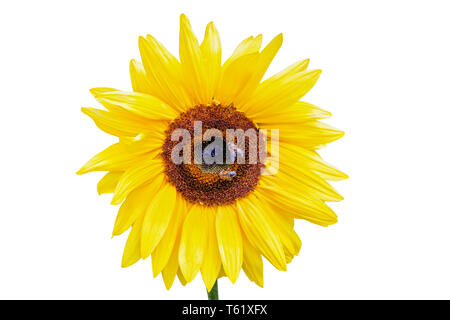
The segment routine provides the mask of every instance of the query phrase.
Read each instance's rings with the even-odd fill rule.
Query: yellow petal
[[[308,92],[314,85],[317,81],[321,73],[321,70],[315,70],[311,71],[303,71],[292,74],[288,74],[276,79],[269,79],[264,82],[256,89],[254,94],[246,104],[243,109],[250,118],[263,117],[263,116],[270,117],[270,115],[278,110],[282,110],[296,102]]]
[[[214,95],[216,99],[224,105],[228,105],[235,102],[236,98],[239,94],[239,93],[244,91],[254,74],[257,66],[258,53],[252,53],[240,57],[231,62],[228,67],[223,69],[218,87]]]
[[[114,103],[110,103],[103,98],[103,94],[111,94],[116,93],[121,94],[121,91],[113,88],[105,87],[97,87],[90,90],[91,94],[109,111],[115,115],[115,116],[128,122],[138,123],[140,127],[144,127],[146,129],[139,133],[153,136],[153,133],[158,132],[164,133],[166,129],[168,124],[167,120],[156,120],[150,119],[140,116],[135,113],[120,106]],[[126,136],[122,136],[119,138],[123,138]]]
[[[275,143],[272,141],[268,141],[267,146],[268,153],[265,162],[266,167],[263,170],[263,175],[275,176],[286,185],[294,186],[298,188],[298,183],[301,187],[302,191],[305,195],[312,195],[317,198],[327,201],[339,201],[343,199],[341,195],[327,182],[325,178],[318,174],[315,169],[319,169],[323,171],[327,170],[331,173],[331,168],[327,169],[325,164],[303,155],[312,155],[317,154],[312,150],[308,150],[295,145],[295,150],[299,153],[295,154],[290,147],[293,144],[285,143]],[[281,160],[283,164],[282,166],[273,165]],[[307,151],[302,155],[303,150]],[[273,151],[276,154],[272,155]]]
[[[259,187],[255,190],[255,194],[259,197],[264,197],[278,212],[286,214],[296,218],[303,219],[322,226],[327,226],[337,222],[337,216],[323,201],[313,198],[306,198],[298,188],[295,189],[284,185],[271,176],[263,176]]]
[[[244,231],[246,236],[252,245],[258,249],[276,268],[282,271],[286,271],[286,261],[282,245],[278,236],[274,231],[270,224],[270,222],[265,211],[272,209],[268,208],[264,208],[259,200],[254,195],[250,195],[236,203],[239,210],[239,218],[241,226]]]
[[[183,272],[182,274],[180,267],[177,272],[177,276],[180,282],[184,287],[187,283],[186,279],[184,277]]]
[[[114,101],[109,102],[105,97],[105,95],[108,96],[115,94],[123,94],[123,91],[114,88],[106,87],[98,87],[94,88],[91,88],[90,91],[97,101],[101,103],[106,109],[110,111],[118,114],[123,117],[128,118],[142,120],[146,122],[152,121],[154,120],[142,116],[133,111],[128,108],[124,108],[122,105],[118,104]]]
[[[281,144],[279,149],[280,155],[285,161],[292,163],[296,163],[298,167],[304,167],[314,171],[323,178],[327,180],[338,180],[347,179],[348,175],[342,172],[325,162],[316,152],[309,150],[303,148],[297,145],[286,143]]]
[[[163,176],[157,176],[152,182],[139,187],[130,193],[120,207],[116,220],[114,225],[113,236],[119,235],[126,231],[131,225],[139,216],[144,215],[149,204],[160,189],[163,182]]]
[[[279,213],[272,210],[267,210],[267,217],[276,233],[279,237],[281,242],[283,245],[285,254],[287,260],[289,256],[289,263],[294,256],[298,255],[301,247],[301,241],[294,229],[294,218]],[[266,199],[259,196],[259,200],[263,202],[265,208],[270,206],[265,200]]]
[[[130,167],[140,162],[144,157],[148,157],[148,153],[144,150],[140,150],[135,152],[130,152],[128,147],[125,144],[117,143],[112,145],[96,155],[92,158],[79,170],[78,170],[77,174],[82,174],[94,171],[124,171]]]
[[[253,95],[253,93],[262,79],[270,64],[274,58],[281,46],[283,41],[283,37],[281,33],[280,33],[262,50],[258,57],[256,61],[256,66],[253,74],[246,86],[239,94],[234,101],[238,107],[244,105],[247,100]]]
[[[263,263],[261,255],[258,250],[254,248],[246,238],[247,237],[243,236],[243,264],[242,268],[249,279],[257,284],[258,286],[263,287],[264,284],[263,279]]]
[[[131,266],[139,260],[141,256],[140,255],[141,228],[144,215],[140,215],[142,216],[134,223],[131,231],[128,237],[125,247],[122,259],[122,266],[123,268]]]
[[[166,230],[174,211],[176,199],[176,190],[172,185],[165,183],[153,199],[146,211],[141,232],[141,256],[144,260],[151,254],[160,241]]]
[[[250,53],[239,57],[235,59],[226,66],[222,68],[223,70],[219,86],[218,87],[215,96],[222,104],[227,104],[234,103],[238,108],[246,102],[253,93],[280,47],[282,43],[282,36],[281,34],[276,37],[259,53]]]
[[[327,181],[309,169],[304,167],[301,167],[290,162],[286,162],[283,168],[282,167],[277,175],[280,180],[284,181],[287,185],[302,191],[305,195],[309,194],[325,201],[340,201],[344,199]]]
[[[242,106],[242,109],[247,112],[254,105],[254,101],[260,99],[265,94],[269,96],[271,94],[264,92],[268,90],[272,92],[274,87],[277,88],[293,76],[300,73],[306,69],[309,63],[309,59],[307,59],[302,61],[295,63],[276,74],[259,84],[252,99],[249,102]]]
[[[182,223],[187,212],[187,206],[186,201],[183,196],[177,194],[176,205],[171,219],[166,231],[155,249],[152,254],[152,262],[153,276],[156,277],[166,266],[172,253],[176,240],[181,234],[181,229]],[[178,252],[177,250],[176,262],[176,266],[178,269]],[[173,277],[175,277],[177,268],[174,270]]]
[[[163,162],[159,159],[156,160],[144,159],[141,163],[126,170],[121,177],[116,187],[111,203],[114,204],[119,204],[125,199],[128,194],[136,188],[145,183],[151,180],[157,176],[162,175],[164,170],[164,166]]]
[[[139,116],[153,120],[173,120],[178,114],[175,109],[174,109],[156,97],[146,94],[135,92],[114,91],[112,92],[108,92],[98,93],[96,96],[97,100],[105,106],[111,105],[122,108]]]
[[[208,100],[212,99],[217,86],[220,79],[221,61],[221,44],[219,34],[213,23],[212,22],[207,25],[203,42],[200,46],[202,57],[203,64],[205,72],[205,78],[206,82],[204,86],[205,94],[206,98],[209,99],[204,103],[210,102]]]
[[[129,115],[133,115],[132,113],[121,107],[114,104],[109,103],[105,101],[100,101],[99,99],[103,93],[111,93],[115,92],[120,93],[121,91],[117,89],[108,87],[96,87],[90,89],[90,92],[98,102],[100,102],[107,110],[117,112],[115,113],[119,113],[122,115],[128,114]]]
[[[109,172],[98,182],[97,187],[97,191],[99,195],[109,193],[113,193],[118,182],[123,173],[124,172]]]
[[[300,123],[296,126],[286,125],[280,123],[278,126],[279,130],[279,141],[300,146],[306,149],[315,150],[331,142],[338,140],[344,136],[344,132],[336,129],[319,121],[309,121],[311,122]]]
[[[255,71],[256,65],[256,61],[259,55],[259,51],[262,41],[262,35],[258,35],[257,37],[249,37],[241,42],[230,57],[223,64],[218,86],[217,87],[214,96],[217,99],[223,104],[229,104],[233,102],[236,96],[247,83]]]
[[[224,271],[233,284],[237,279],[243,263],[243,249],[241,229],[239,223],[236,211],[232,206],[220,206],[217,213],[216,224],[217,238],[219,250],[222,261]]]
[[[203,262],[204,257],[207,244],[207,228],[208,226],[207,221],[204,217],[202,207],[198,205],[193,205],[184,222],[182,231],[179,255],[179,262],[181,270],[185,280],[189,282],[193,280],[200,269]]]
[[[171,106],[179,112],[185,111],[186,107],[191,105],[191,102],[182,85],[181,72],[181,66],[179,61],[161,44],[153,37],[148,34],[146,38],[140,37],[139,40],[139,47],[141,54],[142,62],[151,86],[151,91],[152,95],[157,97]]]
[[[262,82],[258,88],[268,88],[272,85],[274,85],[278,84],[288,77],[294,75],[307,69],[308,66],[310,61],[309,59],[305,59],[305,60],[300,61],[293,64]]]
[[[222,266],[219,273],[218,278],[226,277],[227,276],[223,268],[223,266]]]
[[[203,262],[201,268],[201,274],[207,290],[209,292],[212,288],[219,275],[221,267],[221,260],[217,242],[216,229],[215,231],[216,215],[217,208],[211,207],[206,207],[204,210],[204,217],[207,221],[207,245],[205,251]]]
[[[143,132],[151,130],[148,122],[136,120],[130,118],[126,118],[121,114],[119,113],[92,108],[81,108],[81,111],[90,117],[96,124],[100,129],[112,135],[117,136],[135,136]]]
[[[331,116],[331,113],[306,102],[298,101],[293,104],[284,108],[280,108],[277,110],[272,110],[275,112],[269,117],[267,117],[266,114],[255,115],[252,119],[253,121],[258,123],[259,127],[268,129],[275,128],[279,128],[280,123],[286,124],[287,123],[296,126],[300,123],[327,118]]]
[[[133,60],[130,61],[130,76],[133,90],[136,92],[144,93],[152,95],[153,91],[151,85],[147,76],[144,68],[142,64],[138,62],[133,59]]]
[[[254,53],[258,53],[260,49],[262,42],[262,35],[257,35],[259,36],[255,37],[252,36],[242,41],[237,47],[232,54],[225,62],[222,69],[226,69],[229,65],[232,62],[238,58],[242,56]]]
[[[141,134],[136,137],[131,138],[127,137],[121,137],[120,141],[126,150],[127,153],[137,153],[135,154],[144,153],[155,153],[160,156],[163,144],[166,137],[164,132],[167,128],[167,124],[163,122],[164,123],[152,123],[152,130],[144,134]]]
[[[168,259],[167,263],[162,271],[162,277],[165,284],[167,290],[169,290],[170,289],[179,270],[178,257],[179,248],[180,236],[177,236],[177,237],[174,244],[173,249],[170,254],[170,258]],[[152,255],[152,259],[153,261],[153,257]]]
[[[202,55],[198,41],[192,30],[191,26],[186,16],[183,13],[180,17],[180,21],[179,50],[182,72],[185,84],[195,104],[204,103],[209,103],[208,98],[210,99],[213,97],[208,97],[205,88],[207,82],[206,75],[206,71],[202,63]]]
[[[111,92],[120,91],[120,90],[114,88],[108,87],[95,87],[90,89],[90,93],[96,98],[103,93]]]

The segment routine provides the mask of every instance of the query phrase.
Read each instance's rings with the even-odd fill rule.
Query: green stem
[[[209,293],[208,291],[208,300],[219,300],[218,287],[218,282],[217,279],[213,287]]]

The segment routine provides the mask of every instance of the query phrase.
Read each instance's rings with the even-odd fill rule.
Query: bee
[[[236,172],[234,171],[232,171],[222,170],[219,174],[220,179],[230,181],[236,176]]]
[[[236,161],[236,158],[237,156],[241,158],[245,156],[244,150],[243,150],[240,148],[235,144],[231,142],[228,142],[227,145],[228,150],[230,153],[230,159],[232,163]]]

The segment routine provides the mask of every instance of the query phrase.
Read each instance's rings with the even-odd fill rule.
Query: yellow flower
[[[314,85],[320,74],[320,70],[307,71],[308,60],[298,62],[266,80],[260,82],[282,43],[282,34],[277,36],[261,51],[262,36],[250,37],[241,42],[230,57],[222,64],[219,34],[213,23],[207,25],[203,42],[199,43],[186,16],[181,15],[179,60],[170,53],[153,36],[140,37],[139,41],[142,63],[131,60],[130,70],[133,92],[126,92],[111,88],[95,88],[90,91],[106,110],[82,108],[83,112],[93,119],[101,130],[118,137],[119,141],[93,157],[77,172],[107,171],[106,175],[98,182],[98,194],[113,193],[112,204],[121,204],[112,235],[120,235],[131,227],[123,254],[122,266],[127,267],[151,255],[154,277],[161,273],[167,289],[171,287],[176,275],[183,285],[193,280],[199,271],[209,292],[218,277],[227,276],[234,284],[242,268],[251,281],[263,287],[263,256],[277,269],[285,271],[287,265],[299,252],[302,243],[293,228],[295,218],[304,219],[322,226],[337,223],[337,215],[323,202],[343,199],[326,180],[340,180],[348,176],[324,162],[316,151],[320,147],[341,137],[344,133],[326,125],[318,120],[331,116],[328,112],[308,103],[299,101]],[[172,136],[178,128],[192,134],[197,120],[203,122],[202,130],[214,128],[222,132],[229,128],[255,131],[267,138],[268,157],[265,162],[239,164],[236,155],[244,150],[243,157],[247,160],[251,143],[247,141],[241,150],[235,144],[235,157],[228,164],[174,163],[171,158],[176,142]],[[269,139],[266,129],[279,128],[279,142]],[[199,144],[203,148],[205,142],[194,139],[186,150],[194,150]],[[279,166],[271,166],[278,154]]]

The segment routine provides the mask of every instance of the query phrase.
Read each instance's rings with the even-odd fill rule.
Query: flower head
[[[133,93],[110,88],[95,88],[90,91],[105,109],[82,108],[83,112],[92,118],[100,129],[119,138],[119,141],[93,157],[77,172],[107,171],[98,184],[98,193],[113,193],[112,204],[120,204],[112,235],[119,235],[131,228],[123,255],[122,266],[126,267],[151,256],[154,277],[161,273],[167,288],[171,287],[177,275],[182,284],[192,281],[199,272],[209,291],[218,277],[227,276],[234,284],[242,268],[249,279],[263,287],[263,256],[279,270],[286,271],[286,266],[299,252],[302,243],[293,228],[295,218],[302,219],[324,226],[336,223],[337,217],[324,201],[338,201],[343,199],[326,180],[342,180],[347,176],[324,162],[316,151],[320,147],[341,137],[343,133],[326,125],[318,120],[331,116],[328,112],[300,100],[315,84],[321,70],[307,70],[309,60],[298,62],[264,81],[263,76],[282,44],[282,34],[278,35],[261,50],[262,36],[250,37],[241,42],[230,57],[222,63],[219,34],[213,23],[207,25],[203,41],[199,43],[186,17],[181,15],[179,60],[151,35],[138,38],[142,62],[131,60],[130,70]]]

